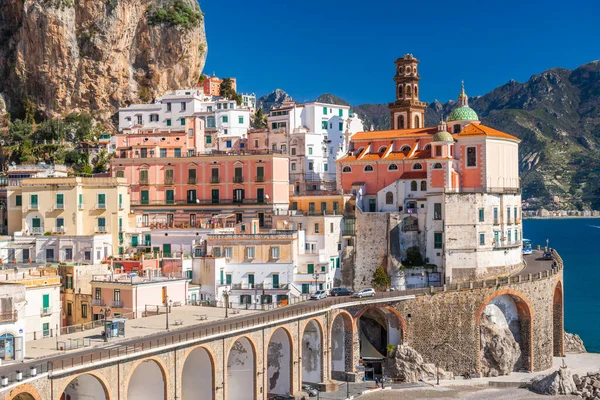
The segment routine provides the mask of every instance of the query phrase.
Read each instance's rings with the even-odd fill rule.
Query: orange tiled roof
[[[470,124],[464,127],[464,128],[458,136],[458,137],[475,136],[487,136],[507,139],[514,140],[520,142],[520,140],[516,137],[494,129],[481,124]]]
[[[423,128],[411,129],[389,130],[375,131],[358,132],[350,137],[352,141],[361,140],[384,139],[394,139],[404,137],[416,137],[420,136],[433,135],[438,131],[437,127],[427,127]]]

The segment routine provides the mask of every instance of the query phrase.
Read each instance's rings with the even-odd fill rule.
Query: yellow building
[[[28,248],[21,246],[21,258],[15,252],[14,257],[18,262],[26,262],[31,259],[46,261],[76,261],[74,257],[75,253],[85,253],[85,261],[94,262],[118,251],[119,243],[122,243],[122,236],[135,222],[133,215],[129,211],[130,201],[126,179],[109,177],[95,178],[73,177],[61,177],[59,178],[41,178],[23,179],[20,186],[10,187],[7,194],[8,212],[8,233],[15,236],[15,240],[21,242],[28,240],[36,245],[34,255]],[[63,242],[60,249],[55,246],[40,252],[40,237],[52,238]],[[91,239],[102,235],[102,246],[97,243],[84,245],[77,242],[84,237]],[[72,246],[64,245],[67,241],[72,241]],[[89,258],[86,249],[93,253]]]

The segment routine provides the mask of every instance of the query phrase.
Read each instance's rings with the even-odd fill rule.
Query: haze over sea
[[[523,237],[532,240],[533,246],[545,244],[546,239],[550,240],[550,246],[556,249],[564,260],[565,308],[565,330],[570,333],[575,333],[581,336],[589,352],[600,352],[600,219],[588,218],[560,218],[558,219],[524,219],[524,230]]]

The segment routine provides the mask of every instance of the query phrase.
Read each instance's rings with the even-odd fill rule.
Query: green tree
[[[263,129],[267,128],[267,119],[265,114],[263,113],[262,108],[259,107],[254,116],[253,125],[254,129]]]
[[[63,120],[54,118],[44,121],[38,126],[36,134],[36,141],[41,144],[43,141],[54,142],[61,142],[67,138],[67,126]]]
[[[32,123],[17,119],[13,122],[10,123],[9,127],[10,139],[12,143],[17,143],[25,139],[29,139],[33,136],[34,128]]]
[[[422,266],[424,263],[420,250],[418,246],[413,246],[409,248],[408,248],[406,252],[406,265],[411,266]]]
[[[220,86],[220,96],[230,99],[233,99],[233,95],[237,93],[235,91],[233,88],[233,81],[229,78],[224,78]]]
[[[371,282],[374,287],[380,290],[384,290],[388,288],[390,284],[390,280],[386,272],[382,266],[379,266],[376,270],[373,276],[373,278]]]

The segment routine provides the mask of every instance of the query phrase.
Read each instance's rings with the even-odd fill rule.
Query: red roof
[[[401,180],[406,179],[406,180],[411,179],[423,179],[427,178],[427,172],[423,170],[424,171],[413,171],[405,172],[401,175],[399,179]]]

